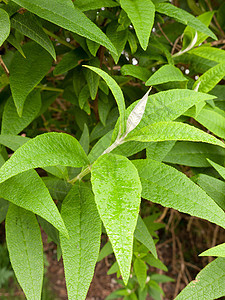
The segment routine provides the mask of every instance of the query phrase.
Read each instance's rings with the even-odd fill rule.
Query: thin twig
[[[9,76],[9,71],[2,58],[0,54],[0,64],[2,67],[7,76]]]
[[[157,22],[157,24],[161,32],[166,39],[170,44],[172,47],[174,46],[172,42],[171,41],[164,32],[159,22]]]
[[[221,32],[223,37],[225,37],[225,33],[218,22],[216,17],[214,13],[213,18],[215,23],[217,27],[220,31]],[[207,4],[211,12],[212,10],[213,12],[213,9],[209,0],[205,0],[205,1]]]

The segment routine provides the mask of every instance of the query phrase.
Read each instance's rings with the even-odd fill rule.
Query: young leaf
[[[171,4],[167,3],[160,3],[156,5],[156,11],[163,14],[167,15],[175,19],[181,23],[189,26],[200,32],[204,33],[214,39],[217,40],[217,38],[213,32],[205,25],[199,20],[189,13]]]
[[[62,206],[61,213],[67,227],[70,238],[70,240],[60,234],[60,239],[62,251],[68,295],[69,300],[78,300],[86,299],[86,295],[94,273],[95,264],[96,264],[100,248],[101,228],[101,223],[95,203],[93,194],[90,189],[81,183],[76,183],[64,200]]]
[[[146,281],[147,277],[147,269],[146,265],[144,261],[138,258],[136,260],[135,258],[134,265],[134,271],[137,278],[138,282],[140,285],[140,286],[142,290],[145,286]]]
[[[202,57],[206,59],[212,60],[218,63],[224,63],[225,61],[225,52],[224,50],[212,47],[206,46],[202,45],[204,46],[198,47],[190,51],[189,53],[192,54]]]
[[[38,114],[41,108],[41,96],[39,91],[34,91],[30,93],[25,101],[25,106],[21,117],[19,117],[14,103],[12,97],[9,98],[5,105],[2,118],[2,125],[1,134],[10,134],[15,135],[19,133],[31,123],[35,118]]]
[[[185,175],[175,169],[160,162],[149,160],[138,160],[132,161],[138,170],[142,185],[142,197],[155,203],[158,203],[166,207],[171,207],[182,212],[187,213],[193,216],[199,217],[207,220],[225,228],[225,213],[208,195]]]
[[[177,140],[184,141],[203,142],[211,144],[220,146],[225,148],[225,144],[221,141],[213,136],[208,134],[201,130],[197,128],[187,124],[178,122],[160,122],[144,127],[134,133],[130,133],[125,139],[125,141],[133,141],[148,142],[171,141]]]
[[[55,204],[50,195],[48,190],[42,180],[34,170],[30,170],[30,171],[19,174],[0,184],[0,196],[7,200],[16,205],[32,212],[40,216],[45,219],[65,235],[68,235],[66,228],[59,212]]]
[[[3,166],[0,170],[0,183],[18,174],[28,170],[40,167],[41,168],[51,166],[55,166],[59,165],[64,166],[81,167],[89,163],[85,153],[78,141],[70,135],[63,133],[58,133],[54,132],[40,135],[30,140],[25,144],[19,148]]]
[[[96,161],[92,167],[91,178],[95,199],[100,216],[103,222],[112,245],[125,284],[127,284],[129,277],[133,246],[133,236],[137,221],[140,202],[141,186],[137,171],[136,169],[128,159],[122,156],[111,154],[105,154]]]
[[[146,51],[149,41],[149,39],[154,21],[155,12],[155,8],[151,0],[141,0],[143,1],[135,0],[120,0],[121,7],[125,10],[133,25],[142,48]]]
[[[1,23],[0,32],[0,46],[2,46],[2,45],[9,35],[10,33],[10,21],[9,16],[5,10],[1,9],[0,10],[0,25]]]
[[[44,269],[43,252],[43,248],[40,229],[38,223],[34,214],[16,206],[17,205],[10,204],[6,219],[6,239],[11,263],[17,278],[28,300],[41,300],[42,286]]]
[[[215,66],[211,68],[198,78],[198,79],[193,86],[193,90],[199,83],[199,85],[198,91],[201,92],[207,93],[211,90],[222,80],[225,75],[225,61],[222,63],[218,64]]]
[[[19,32],[33,40],[41,46],[47,51],[48,51],[55,61],[56,59],[56,55],[54,47],[51,41],[47,35],[43,30],[38,20],[32,13],[28,12],[24,13],[26,14],[15,14],[11,19],[11,23],[12,27],[19,31]]]
[[[22,55],[18,52],[16,52],[12,60],[10,71],[10,86],[12,93],[13,98],[20,118],[22,115],[24,103],[28,95],[33,89],[42,79],[50,69],[52,61],[51,57],[47,51],[37,44],[33,42],[25,44],[22,48],[25,54],[26,58],[22,57]]]
[[[225,258],[218,258],[206,266],[203,270],[200,271],[195,280],[188,284],[188,285],[174,300],[179,300],[190,299],[188,300],[203,299],[212,300],[217,299],[225,295],[225,287],[224,283],[225,279]]]
[[[78,34],[96,42],[104,46],[112,52],[117,53],[114,47],[110,41],[102,31],[81,12],[78,8],[74,6],[72,0],[64,0],[63,2],[60,0],[47,0],[49,1],[41,0],[13,0],[14,2],[32,12],[40,17],[68,30]]]
[[[148,80],[145,85],[148,86],[156,85],[169,82],[176,81],[187,81],[187,78],[185,78],[182,72],[176,67],[172,65],[168,64],[163,66],[152,75]]]
[[[125,130],[125,102],[123,94],[121,89],[114,79],[112,77],[102,70],[98,68],[91,66],[87,66],[86,64],[85,68],[86,67],[97,73],[98,75],[102,77],[109,87],[111,91],[114,96],[117,103],[120,115],[120,125],[121,135]]]
[[[199,256],[212,256],[221,257],[225,257],[225,243],[218,245],[207,250],[201,253]]]

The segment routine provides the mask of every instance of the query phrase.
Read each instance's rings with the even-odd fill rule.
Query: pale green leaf
[[[110,0],[97,0],[99,1],[93,0],[76,0],[75,2],[74,0],[74,5],[80,9],[81,11],[85,11],[98,9],[104,7],[115,7],[119,5],[117,2]]]
[[[68,239],[60,234],[60,239],[62,251],[68,296],[68,300],[79,300],[86,299],[86,295],[94,273],[95,264],[96,264],[100,248],[101,228],[101,223],[94,199],[94,196],[90,189],[81,183],[76,183],[64,200],[62,206],[61,213],[67,227],[70,239]]]
[[[215,169],[222,177],[225,181],[225,167],[218,164],[214,162],[209,159],[208,160],[208,161]]]
[[[120,4],[123,9],[125,10],[133,25],[142,48],[146,50],[149,42],[149,38],[151,33],[152,27],[154,23],[155,12],[155,8],[151,0],[141,0],[143,1],[135,0],[120,0]]]
[[[187,81],[187,77],[186,79],[180,69],[172,65],[168,64],[163,66],[158,70],[150,77],[146,83],[146,86],[149,86],[161,84],[169,82],[178,81]]]
[[[91,177],[95,199],[99,213],[105,227],[113,248],[125,284],[127,284],[129,277],[133,246],[133,236],[137,221],[140,202],[141,186],[137,171],[136,169],[128,159],[122,156],[111,154],[107,154],[100,157],[94,164],[92,168]]]
[[[55,204],[50,195],[48,190],[42,180],[34,170],[30,170],[30,171],[20,174],[0,184],[0,197],[5,199],[18,206],[37,214],[48,221],[50,223],[56,228],[64,234],[67,235],[67,231],[65,227],[64,223],[58,210]]]
[[[212,256],[221,257],[225,257],[225,243],[218,245],[207,250],[201,253],[199,256]]]
[[[48,36],[43,30],[38,20],[34,15],[29,12],[24,13],[26,14],[15,14],[11,19],[11,23],[12,27],[19,31],[19,32],[33,40],[43,47],[44,49],[48,51],[55,61],[56,59],[56,55],[54,47],[51,41]]]
[[[203,46],[193,49],[188,53],[196,55],[209,60],[212,60],[218,63],[224,63],[225,61],[225,51],[221,49],[203,45]]]
[[[145,286],[146,281],[147,277],[147,269],[146,265],[144,261],[138,258],[136,260],[135,258],[134,265],[134,271],[137,278],[138,282],[140,285],[140,286],[142,290]]]
[[[25,104],[23,112],[21,117],[19,117],[14,103],[12,97],[9,98],[5,105],[2,118],[2,123],[1,134],[5,135],[6,134],[10,134],[15,135],[19,133],[31,123],[37,116],[41,108],[41,96],[39,91],[34,91],[30,93],[25,101]]]
[[[25,59],[19,52],[16,52],[12,60],[9,71],[10,71],[10,86],[12,94],[19,116],[23,116],[22,115],[24,103],[28,95],[33,89],[42,79],[46,75],[50,68],[52,63],[52,58],[48,52],[39,45],[33,42],[25,44],[22,48],[26,57]]]
[[[117,53],[114,47],[110,41],[102,31],[76,7],[72,4],[74,3],[70,0],[64,0],[63,2],[60,0],[14,0],[12,1],[23,7],[42,18],[47,20],[59,26],[92,40],[104,46],[111,51]]]
[[[14,151],[18,150],[17,149],[28,141],[29,141],[29,138],[21,136],[11,135],[0,135],[0,144],[4,145],[4,146],[9,148]]]
[[[38,223],[34,214],[16,206],[17,205],[10,204],[6,219],[6,239],[11,263],[17,278],[28,300],[41,300],[44,267],[43,254],[43,248],[40,229]]]
[[[63,133],[55,133],[48,133],[40,135],[30,140],[25,144],[19,148],[3,166],[0,170],[0,183],[18,174],[28,170],[40,167],[41,168],[51,166],[55,166],[59,165],[63,166],[80,167],[89,164],[85,153],[78,141],[73,137],[67,134]]]
[[[222,63],[218,64],[215,66],[206,71],[203,75],[200,76],[193,86],[193,89],[199,86],[198,91],[200,92],[207,93],[210,91],[222,80],[225,75],[225,61]]]
[[[99,254],[98,258],[98,262],[100,261],[109,255],[113,253],[113,251],[111,243],[108,241],[102,248]]]
[[[193,126],[184,123],[176,122],[160,122],[144,127],[134,133],[131,132],[124,141],[154,142],[165,141],[172,141],[177,140],[184,141],[203,142],[211,144],[220,146],[225,148],[225,144],[221,141],[213,136],[208,134],[205,132]]]
[[[91,66],[86,66],[88,65],[84,66],[90,69],[95,72],[104,79],[111,91],[113,95],[114,96],[118,106],[120,115],[120,123],[121,135],[125,130],[125,102],[123,94],[121,89],[114,79],[112,77],[102,70],[98,68]]]
[[[153,159],[159,161],[163,161],[167,154],[168,154],[175,144],[175,141],[165,141],[163,142],[155,142],[149,143],[146,149],[146,154],[147,158]],[[224,151],[225,153],[225,150]]]
[[[157,161],[151,160],[138,160],[132,161],[138,170],[142,185],[142,197],[152,202],[161,204],[163,206],[172,208],[184,213],[204,219],[214,223],[224,228],[225,226],[225,213],[203,190],[194,183],[185,175],[174,168]]]
[[[137,78],[145,82],[145,80],[146,82],[151,75],[153,73],[146,68],[140,66],[130,65],[129,65],[126,64],[121,67],[121,74],[124,75],[129,75],[135,78]]]
[[[217,40],[217,38],[214,33],[210,30],[209,30],[207,26],[202,23],[202,22],[186,11],[179,8],[171,4],[167,3],[160,3],[156,5],[156,11],[163,14],[167,15],[175,19],[181,23],[189,26],[193,28],[197,31],[199,31],[211,37],[216,40]]]
[[[225,258],[218,258],[212,262],[205,267],[202,271],[200,271],[195,280],[188,284],[188,285],[174,300],[212,300],[217,299],[225,295],[225,287],[224,283],[225,279]]]
[[[2,46],[2,45],[9,35],[10,33],[10,21],[9,16],[5,10],[1,9],[0,10],[0,25],[1,23],[0,32],[0,46]]]

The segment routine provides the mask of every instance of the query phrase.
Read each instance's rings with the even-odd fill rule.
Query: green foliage
[[[224,80],[225,73],[224,30],[224,4],[220,1],[206,5],[204,1],[181,0],[176,6],[162,0],[75,0],[13,0],[0,2],[0,100],[1,135],[0,133],[0,222],[6,221],[6,241],[13,270],[27,298],[38,300],[42,299],[43,263],[43,249],[39,226],[57,246],[57,257],[63,256],[68,300],[85,299],[94,273],[96,262],[114,253],[115,258],[107,274],[116,273],[121,287],[105,299],[145,300],[149,296],[155,300],[159,300],[163,295],[161,283],[172,281],[170,277],[152,271],[152,267],[167,272],[167,267],[158,258],[156,248],[161,236],[157,232],[165,226],[157,222],[156,203],[208,221],[225,228],[225,143],[225,96]],[[202,256],[214,255],[218,257],[201,271],[195,280],[186,287],[175,299],[192,299],[207,300],[225,296],[224,282],[225,270],[224,261],[225,245],[221,244],[202,252]],[[0,264],[0,287],[13,274],[9,266]],[[143,209],[149,202],[141,202],[141,198],[152,202],[151,209]],[[104,246],[100,249],[101,235]]]

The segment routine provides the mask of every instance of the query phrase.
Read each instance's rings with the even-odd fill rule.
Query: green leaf
[[[225,257],[225,243],[218,245],[207,250],[201,253],[199,256],[212,256],[221,257]]]
[[[166,207],[170,207],[185,213],[208,220],[209,221],[215,223],[220,226],[225,227],[225,213],[208,195],[185,175],[175,169],[160,162],[149,160],[138,160],[132,161],[138,170],[142,185],[142,197],[155,203],[158,203]]]
[[[119,5],[119,4],[111,0],[97,0],[99,1],[93,0],[76,0],[74,3],[74,5],[80,9],[81,11],[85,11],[98,9],[104,7],[115,7]]]
[[[157,253],[154,241],[146,226],[144,222],[140,216],[138,216],[138,219],[136,228],[134,233],[134,237],[144,245],[150,251],[151,251],[155,258],[157,258]]]
[[[208,160],[208,161],[215,169],[222,177],[225,181],[225,167],[222,166],[214,162],[209,159]]]
[[[154,142],[165,141],[170,141],[177,140],[184,141],[203,142],[219,146],[225,148],[225,144],[221,141],[213,136],[208,134],[205,132],[193,126],[184,123],[176,122],[160,122],[144,127],[134,133],[131,132],[124,141]]]
[[[86,41],[89,52],[90,50],[91,55],[95,57],[100,46],[100,45],[96,43],[91,40],[87,39]]]
[[[154,24],[155,8],[151,0],[141,0],[143,1],[135,0],[120,0],[120,4],[123,9],[125,10],[133,25],[142,48],[145,50],[147,49],[152,28],[153,24]]]
[[[84,150],[87,155],[89,151],[89,130],[87,125],[85,124],[84,123],[84,128],[83,132],[79,141],[80,144]]]
[[[80,167],[89,164],[85,153],[78,141],[70,135],[63,133],[55,133],[48,133],[40,135],[30,140],[25,144],[19,148],[3,166],[0,170],[0,183],[18,174],[28,170],[40,167],[41,168],[51,166],[55,166],[59,165],[63,166]]]
[[[98,261],[98,262],[100,261],[109,255],[113,253],[113,251],[111,243],[108,241],[103,247],[100,252],[99,254]]]
[[[19,31],[19,32],[33,40],[41,46],[47,51],[48,51],[55,61],[56,59],[56,55],[54,47],[51,41],[48,36],[43,30],[39,21],[34,15],[29,12],[24,13],[26,14],[15,14],[11,19],[11,23],[12,27]]]
[[[204,300],[202,299],[212,300],[217,299],[225,295],[225,287],[224,283],[225,279],[225,258],[218,258],[206,266],[203,270],[200,271],[195,280],[188,284],[188,285],[174,300],[194,300],[198,299]]]
[[[187,25],[193,28],[197,31],[199,31],[216,40],[217,40],[217,38],[213,32],[205,25],[199,20],[189,13],[184,10],[177,7],[171,4],[167,3],[160,3],[156,5],[156,11],[163,14],[167,15],[175,19],[179,22],[183,24]]]
[[[175,144],[175,141],[165,141],[163,142],[157,142],[149,143],[146,149],[146,154],[147,158],[153,159],[159,161],[163,161],[167,154],[168,154]],[[221,149],[220,146],[219,149]]]
[[[6,219],[6,239],[11,263],[17,278],[28,300],[41,300],[42,285],[44,269],[43,252],[43,248],[40,229],[38,223],[34,214],[12,204],[9,207]]]
[[[145,261],[151,266],[162,270],[166,272],[168,271],[167,267],[158,259],[155,258],[152,254],[148,253],[147,256],[146,256],[143,258],[144,260]]]
[[[123,65],[121,68],[121,74],[125,76],[125,75],[129,75],[135,78],[137,78],[145,82],[146,81],[147,81],[149,77],[150,77],[152,73],[146,68],[140,66],[130,65]]]
[[[94,273],[95,264],[96,264],[100,248],[101,228],[101,223],[95,203],[93,194],[90,189],[81,183],[76,183],[63,202],[61,212],[63,218],[67,227],[70,239],[68,239],[60,234],[60,239],[62,251],[68,295],[68,299],[73,300],[78,300],[86,299],[86,295]]]
[[[224,63],[225,61],[225,51],[221,49],[203,45],[203,46],[193,49],[188,53],[193,54],[202,57],[206,59],[212,60],[218,63]]]
[[[11,135],[0,135],[0,144],[4,145],[4,146],[9,148],[14,151],[18,150],[17,149],[28,141],[29,141],[29,138],[21,136]]]
[[[159,84],[176,81],[187,81],[187,77],[186,79],[183,74],[180,70],[180,69],[175,67],[175,66],[169,64],[163,66],[158,70],[150,77],[146,83],[146,86],[158,85]]]
[[[31,170],[20,174],[0,184],[0,196],[16,205],[32,212],[40,216],[45,219],[61,232],[66,235],[68,234],[63,221],[60,214],[45,185],[41,179],[38,175],[35,170]]]
[[[1,23],[0,32],[0,46],[2,46],[2,45],[9,35],[10,33],[10,21],[9,16],[5,10],[1,9],[0,10],[0,25]]]
[[[15,135],[19,133],[31,123],[37,116],[41,108],[41,96],[39,91],[34,91],[30,93],[25,101],[25,106],[21,117],[19,117],[14,103],[12,97],[9,98],[4,108],[4,110],[2,118],[2,125],[1,134],[10,134]]]
[[[85,69],[84,71],[86,80],[89,88],[90,94],[92,100],[96,100],[95,99],[97,95],[99,82],[100,77],[95,73],[88,69]],[[100,62],[98,58],[96,57],[89,61],[88,65],[99,68],[100,66]]]
[[[25,44],[22,48],[26,57],[25,59],[19,52],[16,52],[12,60],[10,67],[10,86],[12,93],[13,98],[20,118],[22,115],[24,103],[28,95],[33,89],[42,79],[47,73],[51,67],[52,59],[48,52],[40,46],[34,42],[30,42]]]
[[[8,42],[19,51],[22,56],[25,57],[25,55],[21,46],[20,41],[15,37],[16,36],[12,33],[11,32],[7,39],[7,43]]]
[[[146,265],[144,261],[140,259],[135,259],[134,264],[134,271],[137,278],[138,282],[140,285],[140,286],[142,290],[145,286],[146,281],[147,277],[147,270]]]
[[[70,31],[78,34],[96,42],[104,46],[112,52],[117,53],[114,47],[110,41],[102,31],[92,22],[76,7],[74,7],[72,0],[64,0],[63,2],[60,0],[47,0],[49,1],[41,0],[14,0],[12,1],[23,7],[42,18],[47,20],[53,23]]]
[[[198,78],[198,79],[193,86],[193,90],[195,88],[199,85],[198,91],[201,92],[207,93],[213,89],[223,78],[225,75],[225,62],[218,64],[215,66],[211,68]]]
[[[100,157],[93,165],[91,174],[91,178],[95,199],[100,216],[103,222],[112,245],[125,284],[127,284],[129,277],[133,246],[133,236],[137,221],[140,202],[141,186],[137,171],[136,169],[128,159],[122,156],[111,154],[107,154]]]
[[[103,78],[109,87],[113,95],[114,96],[118,106],[120,115],[120,127],[121,135],[125,130],[125,102],[123,94],[121,89],[114,79],[112,77],[102,70],[92,66],[87,66],[86,64],[85,68],[86,67],[97,73],[97,74]]]

